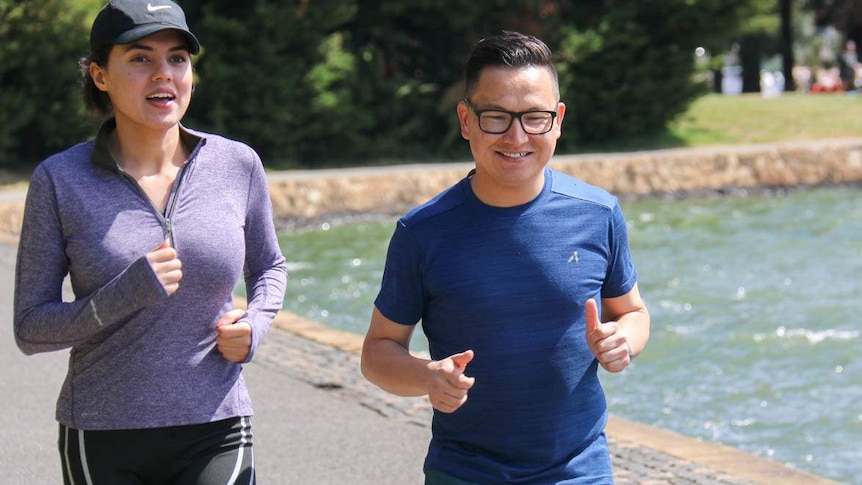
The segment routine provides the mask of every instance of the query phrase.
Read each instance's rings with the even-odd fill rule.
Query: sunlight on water
[[[771,336],[780,339],[787,339],[802,338],[806,340],[811,344],[815,344],[830,340],[851,340],[858,339],[860,335],[860,331],[840,331],[830,330],[814,332],[804,329],[791,329],[789,330],[784,327],[778,327],[773,335],[759,334],[754,335],[754,341],[758,343],[769,343]]]
[[[652,200],[624,203],[640,287],[652,314],[652,336],[647,350],[624,374],[601,373],[613,414],[730,446],[848,483],[857,483],[862,455],[855,444],[862,440],[862,330],[859,307],[862,295],[862,192],[853,188],[833,188],[757,197],[678,201]],[[381,279],[387,244],[395,225],[393,221],[322,225],[318,230],[280,235],[291,273],[285,310],[363,335]],[[412,344],[420,350],[426,344],[420,334]]]
[[[639,270],[641,287],[654,318],[651,345],[629,373],[603,377],[613,410],[625,416],[686,434],[724,443],[780,462],[853,483],[858,472],[859,452],[846,444],[862,438],[862,391],[859,318],[856,306],[862,299],[862,197],[857,189],[830,189],[779,196],[697,201],[644,201],[625,205],[634,257]]]
[[[281,245],[288,260],[289,281],[285,309],[311,319],[342,329],[364,334],[370,317],[373,300],[379,288],[388,240],[394,229],[394,220],[385,222],[374,221],[342,225],[323,223],[315,230],[280,235]]]

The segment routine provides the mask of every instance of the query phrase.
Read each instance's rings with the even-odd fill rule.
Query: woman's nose
[[[155,62],[153,74],[153,79],[159,81],[164,81],[172,79],[172,74],[170,68],[170,63],[165,59],[153,61]]]

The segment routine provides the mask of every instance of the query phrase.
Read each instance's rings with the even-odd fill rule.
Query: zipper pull
[[[165,237],[168,241],[170,246],[175,248],[172,229],[171,222],[169,218],[165,218]]]

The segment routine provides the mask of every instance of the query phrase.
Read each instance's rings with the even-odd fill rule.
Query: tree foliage
[[[37,2],[21,2],[13,0],[0,0],[0,99],[0,161],[5,166],[18,166],[34,162],[81,140],[91,132],[94,124],[87,116],[80,99],[77,60],[86,50],[87,35],[81,13],[67,8],[63,0],[41,0]]]
[[[612,1],[583,3],[574,0],[560,10],[560,33],[557,50],[562,95],[568,104],[568,115],[561,147],[570,150],[582,144],[594,146],[613,146],[614,142],[643,138],[663,131],[668,123],[686,110],[691,101],[707,90],[708,86],[695,82],[694,52],[697,47],[714,48],[720,45],[747,11],[747,2],[740,0],[721,1],[653,0]]]
[[[462,69],[466,58],[478,39],[503,29],[524,31],[544,38],[556,53],[563,99],[568,105],[561,151],[575,151],[584,146],[613,145],[634,137],[643,137],[660,131],[705,89],[694,80],[693,48],[720,46],[750,12],[749,0],[490,0],[482,3],[453,0],[246,0],[180,0],[193,30],[204,46],[195,66],[197,86],[185,125],[243,140],[256,148],[270,167],[341,165],[468,157],[467,145],[460,136],[454,108],[463,95]],[[0,96],[0,152],[32,161],[81,139],[93,129],[82,118],[74,59],[84,53],[87,33],[78,17],[61,7],[67,0],[16,2],[0,0],[4,21],[0,29],[0,74],[4,86]]]
[[[186,124],[222,133],[245,141],[270,158],[293,160],[314,159],[335,149],[325,136],[326,130],[354,136],[356,128],[367,124],[368,120],[338,117],[336,108],[343,105],[349,112],[353,101],[346,91],[353,80],[354,54],[343,47],[342,25],[355,15],[355,2],[341,0],[323,0],[312,2],[288,2],[264,0],[237,2],[231,1],[185,1],[183,5],[196,34],[202,41],[204,50],[197,63],[198,83]]]

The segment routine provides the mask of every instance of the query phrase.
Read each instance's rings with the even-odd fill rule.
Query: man
[[[857,87],[856,83],[859,64],[855,41],[851,40],[847,40],[845,47],[839,58],[839,75],[841,79],[843,89],[848,92],[854,92]]]
[[[606,192],[548,168],[565,113],[549,48],[538,39],[511,31],[480,41],[466,64],[466,97],[457,107],[462,136],[469,142],[476,166],[465,179],[400,219],[391,240],[382,283],[362,350],[362,371],[368,379],[388,392],[404,396],[427,395],[434,409],[431,442],[425,464],[426,484],[571,483],[612,483],[611,464],[604,431],[608,409],[597,375],[597,364],[612,372],[622,371],[645,346],[649,336],[649,314],[641,298],[629,250],[625,220],[615,198]],[[411,355],[407,350],[414,327],[421,319],[432,361]],[[601,324],[596,299],[601,299]]]

